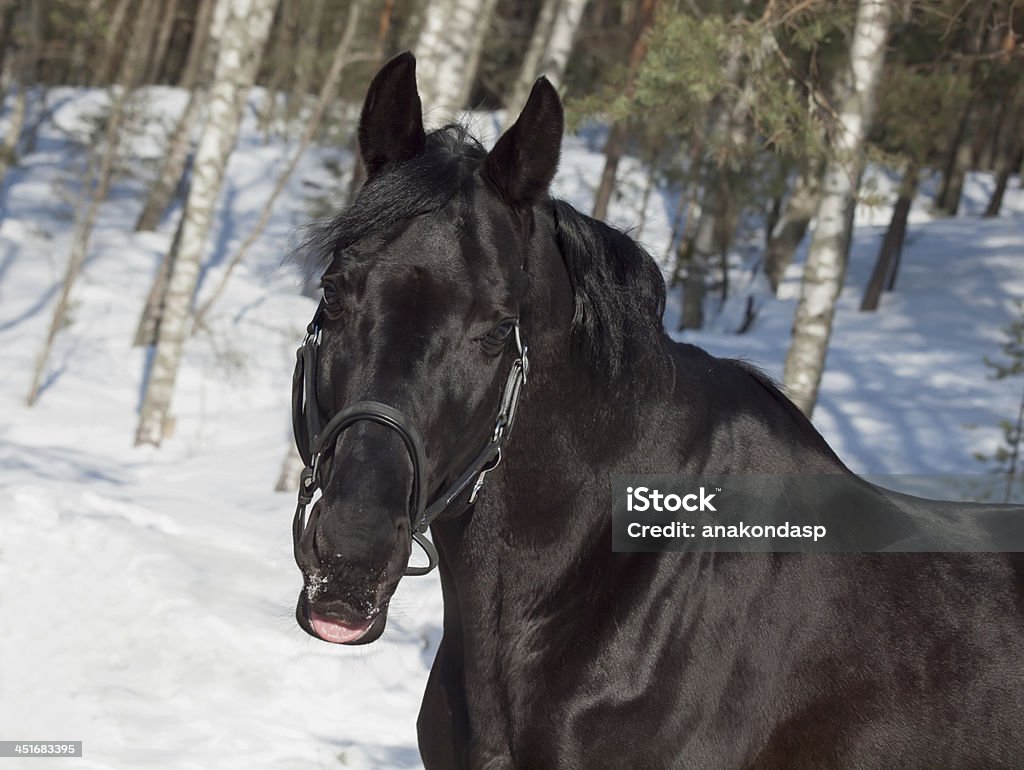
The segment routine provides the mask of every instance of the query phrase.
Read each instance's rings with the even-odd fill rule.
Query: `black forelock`
[[[472,137],[466,127],[452,124],[428,133],[426,149],[415,157],[369,179],[360,189],[352,203],[333,218],[312,223],[306,228],[300,244],[293,253],[293,259],[300,262],[307,275],[318,277],[346,249],[369,236],[389,231],[406,219],[441,208],[472,183],[472,172],[487,153],[482,145]]]

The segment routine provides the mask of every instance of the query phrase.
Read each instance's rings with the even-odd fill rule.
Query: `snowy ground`
[[[293,351],[314,304],[297,294],[298,275],[280,260],[307,214],[308,182],[327,183],[317,156],[306,157],[264,236],[216,311],[211,330],[191,340],[175,397],[176,433],[160,450],[131,447],[144,360],[130,342],[149,282],[170,239],[169,222],[157,233],[130,234],[145,184],[141,178],[122,178],[104,209],[68,327],[59,337],[40,404],[30,411],[22,403],[65,264],[72,224],[66,191],[79,158],[64,133],[100,95],[59,92],[50,97],[58,106],[36,149],[9,178],[0,201],[0,725],[0,740],[85,740],[85,757],[76,768],[311,768],[419,767],[413,725],[442,618],[439,587],[434,576],[402,582],[384,639],[368,648],[339,648],[313,641],[298,629],[291,616],[300,581],[290,555],[291,496],[270,491],[289,441],[288,396]],[[855,311],[889,214],[886,206],[861,213],[816,423],[854,470],[879,473],[980,472],[972,453],[995,448],[999,421],[1016,413],[1017,385],[990,380],[981,358],[997,353],[1001,327],[1014,317],[1014,299],[1024,298],[1024,195],[1013,180],[1001,219],[979,219],[993,180],[983,174],[971,178],[964,212],[958,219],[931,221],[924,197],[916,206],[898,288],[872,316]],[[261,144],[251,119],[231,163],[200,298],[253,223],[286,155],[283,143]],[[717,353],[744,356],[780,374],[799,283],[799,264],[788,272],[781,300],[768,302],[752,332],[741,337],[729,333],[736,309],[728,305],[694,341]],[[581,139],[568,139],[555,191],[587,210],[602,159]],[[673,202],[654,194],[641,237],[654,254],[664,254]],[[622,226],[636,226],[643,177],[638,165],[625,162],[624,196],[614,204],[612,218]],[[181,107],[181,94],[155,89],[153,98],[166,115]],[[162,124],[157,120],[134,150],[155,156]],[[34,760],[34,769],[69,763]]]

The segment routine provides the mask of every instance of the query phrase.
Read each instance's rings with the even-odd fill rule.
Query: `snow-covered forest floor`
[[[271,491],[290,439],[288,396],[295,349],[315,302],[298,294],[299,271],[281,258],[297,241],[296,228],[309,218],[311,194],[331,183],[323,159],[352,160],[327,149],[308,153],[277,207],[270,226],[214,311],[209,328],[189,341],[175,396],[176,431],[160,450],[132,447],[146,353],[130,345],[149,284],[173,233],[172,217],[155,233],[132,233],[165,126],[184,102],[184,93],[151,88],[146,131],[133,142],[134,173],[121,178],[103,209],[68,325],[57,341],[44,391],[34,410],[23,407],[31,372],[59,289],[74,224],[71,203],[84,153],[67,138],[103,98],[98,92],[51,92],[52,118],[43,125],[37,149],[10,173],[0,202],[0,740],[85,740],[83,768],[313,768],[419,767],[414,719],[440,629],[441,599],[436,576],[405,580],[392,604],[391,621],[382,640],[366,648],[342,648],[316,642],[298,629],[291,615],[301,580],[291,558],[292,495]],[[975,452],[991,453],[1000,439],[999,421],[1017,415],[1019,382],[993,380],[982,358],[993,356],[1024,292],[1024,192],[1014,178],[998,220],[979,218],[994,180],[983,174],[970,176],[960,217],[940,220],[928,215],[929,184],[914,207],[898,285],[873,315],[856,310],[889,216],[889,204],[861,210],[815,423],[854,471],[877,473],[983,473]],[[198,297],[210,291],[230,255],[254,224],[290,149],[279,139],[263,145],[250,108],[239,147],[232,156]],[[739,266],[731,277],[739,296],[712,316],[709,330],[685,338],[721,355],[742,356],[780,376],[801,276],[799,263],[788,271],[779,300],[767,300],[752,331],[734,335],[748,273]],[[587,212],[603,161],[593,143],[569,136],[554,191]],[[659,258],[665,255],[675,201],[657,191],[651,196],[640,240]],[[636,227],[644,177],[641,167],[626,160],[612,218],[620,226]],[[887,201],[894,192],[883,173],[873,172]],[[678,308],[673,293],[665,323],[673,329]],[[68,760],[33,760],[32,767],[63,766]],[[488,134],[490,117],[472,118]]]

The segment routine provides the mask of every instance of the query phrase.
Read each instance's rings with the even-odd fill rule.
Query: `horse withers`
[[[296,612],[300,626],[315,637],[345,645],[373,642],[384,631],[390,599],[420,542],[439,567],[444,601],[443,637],[431,670],[418,721],[420,751],[426,768],[1020,767],[1024,762],[1024,558],[1014,553],[628,553],[612,551],[611,478],[625,474],[822,474],[859,483],[800,412],[768,380],[749,367],[670,340],[662,327],[665,283],[653,260],[626,235],[548,196],[564,130],[560,97],[545,79],[538,80],[520,117],[488,153],[458,125],[425,133],[411,54],[388,62],[372,82],[362,111],[358,140],[368,179],[349,208],[311,235],[306,252],[322,269],[323,296],[295,369],[296,440],[307,463],[294,524],[295,554],[305,580]],[[927,503],[891,496],[893,515]]]

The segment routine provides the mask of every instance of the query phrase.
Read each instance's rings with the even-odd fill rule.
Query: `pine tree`
[[[1024,393],[1023,391],[1014,420],[1001,420],[1000,425],[1002,433],[1002,442],[991,456],[977,453],[976,457],[979,461],[996,463],[993,470],[1005,476],[1006,480],[1004,502],[1010,502],[1013,496],[1013,489],[1017,479],[1021,473],[1021,447],[1024,442]],[[999,361],[986,357],[985,364],[993,371],[992,378],[998,380],[1024,377],[1024,302],[1017,301],[1017,317],[1004,327],[1004,341],[1001,346],[1003,360]]]

